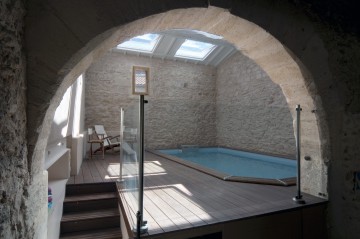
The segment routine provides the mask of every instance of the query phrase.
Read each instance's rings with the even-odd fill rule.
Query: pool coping
[[[146,149],[146,151],[159,156],[173,161],[186,166],[207,174],[215,177],[225,181],[239,182],[248,183],[262,184],[282,186],[291,186],[296,185],[296,177],[289,178],[275,179],[256,178],[250,177],[235,176],[224,173],[219,172],[215,170],[209,168],[203,167],[199,165],[182,159],[175,156],[164,154],[158,151],[159,150],[150,149]],[[222,147],[225,148],[231,149],[233,148],[226,147]],[[233,150],[237,150],[239,149],[235,149]]]

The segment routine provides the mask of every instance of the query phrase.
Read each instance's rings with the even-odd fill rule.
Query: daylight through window
[[[215,45],[208,43],[198,41],[190,40],[185,40],[185,41],[176,52],[175,57],[185,58],[198,60],[202,60],[206,58],[215,48]]]
[[[153,52],[156,46],[160,39],[161,38],[159,34],[146,34],[144,35],[135,37],[118,45],[117,48],[120,49],[136,51],[150,52],[149,53]]]

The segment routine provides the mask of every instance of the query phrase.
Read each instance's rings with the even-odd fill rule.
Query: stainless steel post
[[[295,203],[300,204],[305,204],[305,200],[303,198],[302,200],[301,189],[301,167],[300,160],[301,162],[300,155],[300,113],[302,109],[301,109],[300,105],[297,105],[296,110],[297,114],[296,123],[296,147],[297,155],[296,153],[297,167],[297,194],[293,199]]]
[[[136,236],[137,234],[136,239],[140,239],[141,237],[141,216],[142,218],[141,213],[139,210],[136,215],[137,219],[137,225]]]
[[[143,198],[144,178],[144,151],[145,153],[144,144],[144,103],[145,105],[144,95],[140,95],[140,128],[139,145],[140,151],[139,160],[140,158],[139,165],[139,206],[140,216],[141,226],[140,230],[142,234],[143,233],[147,232],[147,222],[143,220]]]
[[[119,172],[119,177],[118,182],[123,182],[122,170],[123,168],[123,156],[124,158],[123,150],[122,145],[123,147],[124,138],[123,140],[124,128],[124,110],[122,107],[120,110],[120,162],[119,167],[120,165]]]

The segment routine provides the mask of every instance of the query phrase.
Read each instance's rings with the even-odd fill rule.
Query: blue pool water
[[[270,156],[246,152],[223,148],[213,147],[215,148],[198,148],[190,150],[173,149],[159,150],[161,153],[174,156],[200,165],[232,176],[249,177],[257,178],[276,179],[291,178],[296,176],[296,161],[294,160]]]

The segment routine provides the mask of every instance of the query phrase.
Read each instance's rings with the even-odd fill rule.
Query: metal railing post
[[[136,235],[136,239],[140,239],[141,237],[141,220],[142,216],[140,211],[138,211],[136,215],[137,219],[137,224]]]
[[[297,195],[294,197],[293,198],[294,202],[298,204],[305,204],[305,200],[302,198],[301,191],[301,167],[300,160],[301,162],[300,155],[300,113],[302,109],[301,110],[300,105],[297,105],[296,110],[297,115],[296,120],[296,148],[297,154],[296,153],[297,166]]]
[[[139,159],[140,157],[139,166],[139,202],[140,222],[140,229],[139,229],[142,235],[142,233],[146,233],[148,229],[147,226],[147,222],[143,220],[143,203],[144,175],[144,151],[145,153],[144,144],[144,106],[145,102],[144,95],[140,95],[140,131],[139,140],[140,152]]]
[[[124,158],[123,150],[122,145],[123,147],[124,140],[123,136],[124,132],[124,110],[122,107],[120,110],[120,153],[119,176],[118,182],[123,182],[123,177],[122,173],[123,169],[123,156]]]

